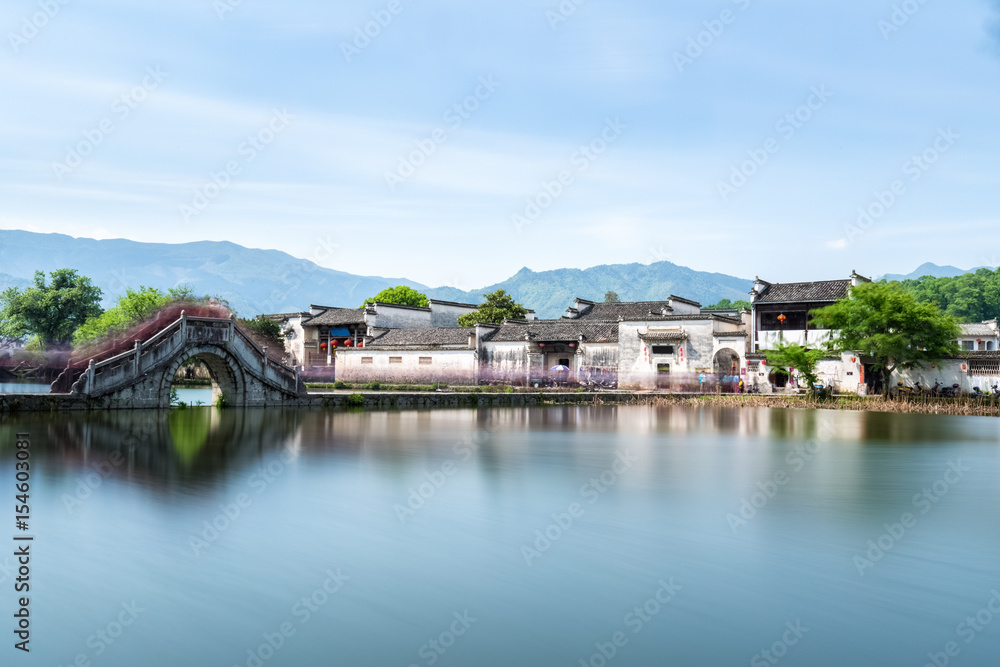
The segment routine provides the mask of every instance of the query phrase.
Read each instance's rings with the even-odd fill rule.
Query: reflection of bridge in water
[[[242,328],[236,326],[235,316],[227,319],[188,316],[182,310],[180,318],[168,324],[145,341],[136,341],[132,350],[101,361],[91,360],[83,374],[73,383],[72,393],[97,400],[110,408],[169,408],[171,386],[177,370],[190,359],[197,359],[207,366],[213,382],[213,403],[221,397],[228,407],[279,406],[305,395],[305,386],[298,377],[297,371],[269,358],[265,350],[258,346]]]

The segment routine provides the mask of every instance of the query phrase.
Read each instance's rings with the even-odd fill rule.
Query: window
[[[755,373],[759,371],[760,361],[748,361],[747,363],[748,369],[748,373]]]
[[[977,359],[968,361],[969,368],[968,372],[970,376],[983,377],[995,377],[1000,376],[1000,360],[996,359]]]
[[[789,311],[763,312],[760,313],[760,330],[767,331],[794,330],[812,330],[817,328],[809,323],[811,316],[811,312],[787,310]],[[781,315],[785,315],[785,319],[784,324],[777,318]]]
[[[674,354],[674,346],[670,345],[653,345],[652,348],[652,353],[655,355],[670,355]]]
[[[962,340],[963,350],[971,351],[975,350],[975,341],[967,340]]]
[[[373,357],[369,356],[365,356],[361,358],[361,363],[364,364],[373,364]]]
[[[396,356],[390,356],[389,359],[389,364],[401,364],[402,362],[402,357]]]
[[[432,357],[419,357],[419,364],[422,365],[431,365],[432,363]]]
[[[565,366],[569,367],[571,361],[567,358],[562,358],[560,359],[559,360],[559,364]]]

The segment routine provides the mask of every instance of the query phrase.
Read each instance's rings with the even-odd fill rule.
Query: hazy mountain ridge
[[[304,310],[311,304],[354,307],[388,286],[408,285],[438,299],[470,303],[481,303],[483,293],[503,288],[541,317],[560,317],[577,297],[601,301],[608,290],[616,291],[623,301],[661,300],[672,294],[710,304],[722,298],[746,299],[752,281],[718,273],[701,272],[667,262],[649,264],[605,265],[584,269],[564,269],[536,272],[524,267],[508,280],[468,292],[452,287],[431,288],[408,279],[356,275],[322,267],[279,251],[246,248],[231,242],[204,241],[180,244],[143,243],[119,239],[99,240],[13,230],[0,230],[0,287],[28,285],[36,269],[48,272],[60,268],[73,268],[92,279],[104,292],[104,305],[109,307],[124,290],[142,285],[165,289],[187,283],[196,293],[223,296],[242,315]]]
[[[896,281],[911,280],[915,280],[928,275],[939,278],[946,277],[954,277],[968,273],[973,273],[980,268],[995,268],[993,267],[976,267],[966,270],[949,265],[941,266],[927,261],[914,271],[906,275],[898,274],[886,274],[878,278],[878,280]]]

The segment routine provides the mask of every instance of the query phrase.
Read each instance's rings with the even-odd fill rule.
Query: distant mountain
[[[962,269],[949,265],[945,266],[941,266],[928,262],[922,265],[910,274],[903,275],[899,274],[886,274],[878,279],[884,279],[888,281],[899,281],[911,279],[915,280],[924,276],[943,277],[953,277],[974,272],[980,268],[988,268],[992,269],[994,267],[977,267],[967,270]]]
[[[310,261],[296,258],[280,251],[251,249],[228,242],[198,242],[179,244],[154,244],[121,240],[96,240],[56,234],[41,234],[22,231],[0,230],[0,270],[16,279],[30,280],[37,269],[47,272],[61,268],[73,268],[92,279],[104,292],[104,306],[109,306],[127,289],[142,285],[164,289],[189,284],[197,294],[211,294],[225,298],[241,315],[304,310],[312,303],[356,307],[365,299],[387,287],[402,284],[424,290],[424,286],[406,279],[360,276],[323,268]]]
[[[723,298],[746,299],[753,281],[716,273],[701,272],[667,262],[658,262],[651,264],[604,265],[585,269],[562,269],[539,272],[524,268],[505,281],[476,290],[465,292],[452,288],[436,288],[426,292],[431,298],[474,303],[481,302],[481,294],[502,288],[514,296],[516,300],[533,309],[540,318],[559,318],[577,297],[602,302],[607,291],[615,291],[622,301],[643,301],[662,300],[671,294],[699,301],[706,305],[713,304]]]
[[[154,244],[121,240],[100,240],[0,229],[0,288],[28,285],[36,269],[48,272],[61,268],[73,268],[92,279],[104,292],[105,308],[127,289],[143,285],[164,289],[188,284],[198,294],[212,294],[226,299],[241,315],[300,311],[312,304],[353,307],[385,288],[400,284],[410,286],[436,299],[480,304],[483,294],[503,288],[542,318],[559,318],[577,297],[601,301],[608,290],[617,292],[622,301],[661,300],[672,294],[710,304],[724,298],[745,300],[752,281],[716,273],[701,272],[667,262],[648,264],[606,265],[583,269],[562,269],[538,272],[525,268],[503,282],[467,292],[449,287],[432,288],[404,278],[359,276],[322,267],[276,250],[251,249],[229,242],[198,242],[179,244]]]

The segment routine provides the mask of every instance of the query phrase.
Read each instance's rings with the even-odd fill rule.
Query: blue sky
[[[251,247],[276,248],[331,268],[471,289],[499,281],[525,266],[536,270],[666,260],[698,269],[785,282],[912,270],[925,261],[968,267],[999,263],[1000,47],[997,4],[981,0],[795,2],[751,0],[696,2],[509,0],[499,3],[411,0],[319,1],[207,0],[137,3],[120,0],[9,0],[0,6],[0,131],[0,228],[161,242],[228,240]]]

